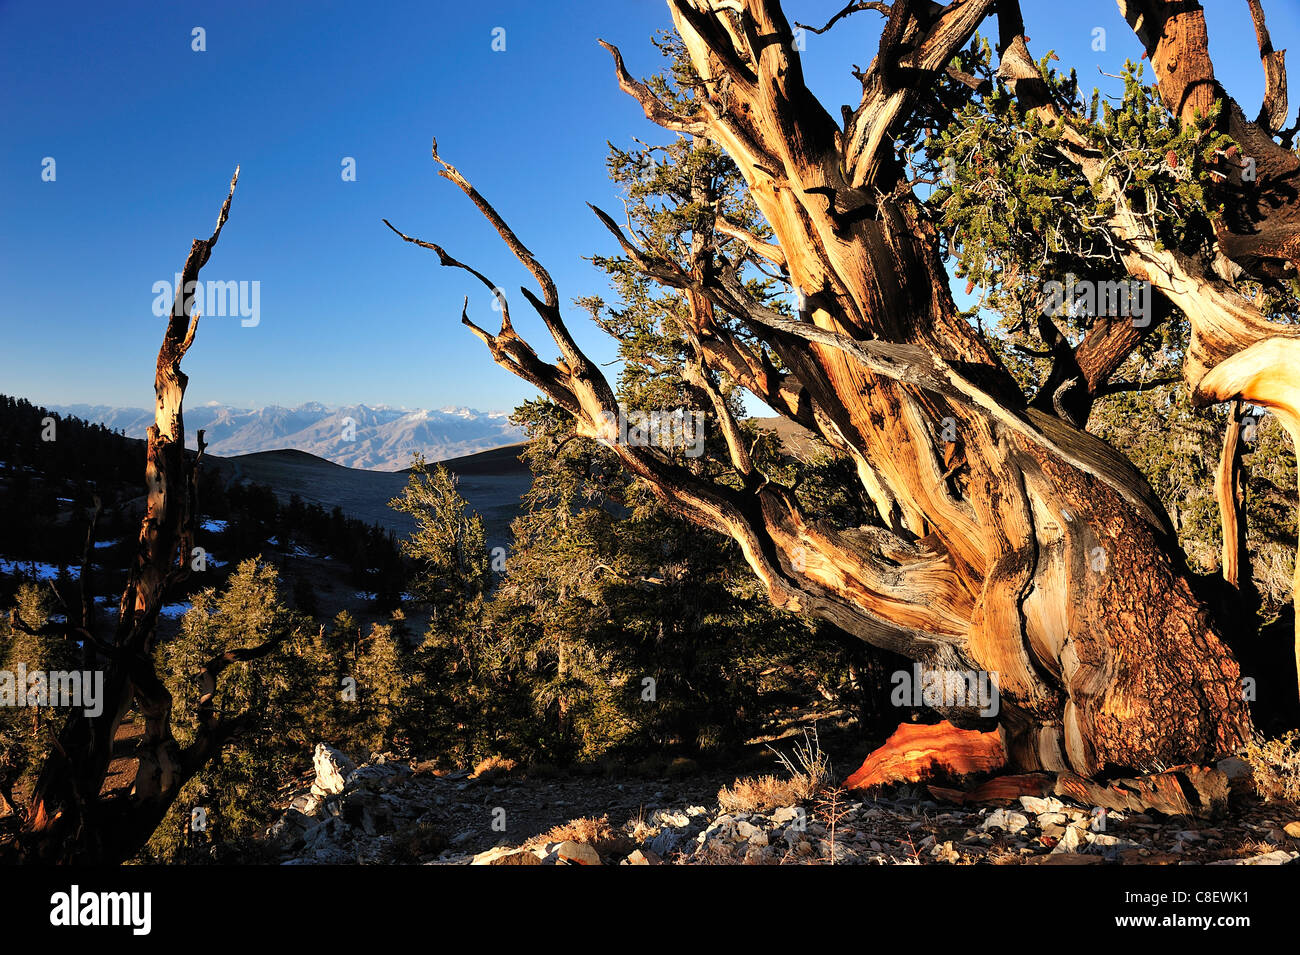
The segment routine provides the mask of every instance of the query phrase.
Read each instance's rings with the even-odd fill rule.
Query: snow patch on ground
[[[24,577],[34,575],[39,581],[56,580],[60,571],[57,565],[36,561],[19,561],[0,558],[0,573]],[[80,569],[74,566],[67,567],[70,576],[74,578],[79,577]]]

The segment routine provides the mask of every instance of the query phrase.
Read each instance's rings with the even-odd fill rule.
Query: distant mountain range
[[[523,431],[509,423],[507,412],[481,412],[466,408],[445,408],[438,410],[411,410],[359,405],[335,408],[312,402],[293,408],[270,406],[258,409],[240,409],[214,403],[184,408],[188,446],[195,447],[196,431],[203,428],[210,454],[228,456],[280,449],[297,449],[348,467],[393,471],[408,467],[416,451],[431,461],[448,459],[523,441]],[[104,424],[129,436],[144,438],[154,413],[144,409],[80,404],[50,407],[53,411]]]

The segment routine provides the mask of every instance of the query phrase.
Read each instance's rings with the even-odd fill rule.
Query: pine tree
[[[209,588],[195,595],[177,636],[163,645],[160,668],[178,712],[196,712],[202,685],[198,677],[216,656],[237,649],[250,650],[279,640],[277,653],[231,664],[223,674],[216,705],[220,711],[247,714],[239,732],[206,767],[185,785],[148,849],[155,858],[202,858],[210,840],[246,847],[274,819],[274,804],[280,784],[308,760],[316,742],[333,728],[327,724],[329,694],[337,694],[333,660],[322,654],[318,628],[287,606],[276,568],[251,558],[240,563],[221,591]],[[195,841],[189,821],[194,809],[201,810],[206,821],[199,857],[186,853],[185,846]],[[188,744],[198,725],[177,721],[174,728],[178,744]]]

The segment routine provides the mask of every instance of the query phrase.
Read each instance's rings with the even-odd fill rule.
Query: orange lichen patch
[[[959,729],[946,720],[932,725],[902,724],[884,744],[869,755],[860,768],[844,782],[846,789],[863,789],[895,782],[916,782],[935,777],[959,777],[977,773],[995,772],[1006,764],[1007,757],[1000,733],[996,730],[985,732]]]

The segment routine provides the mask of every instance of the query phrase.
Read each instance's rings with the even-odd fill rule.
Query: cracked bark
[[[994,6],[991,0],[955,0],[946,6],[899,0],[892,5],[875,60],[861,75],[862,100],[839,127],[805,88],[790,26],[774,0],[669,0],[669,8],[703,88],[690,117],[670,112],[630,75],[613,47],[616,79],[651,118],[670,130],[706,136],[726,149],[741,171],[781,254],[753,254],[783,264],[792,285],[805,291],[806,308],[797,323],[754,307],[724,267],[707,276],[644,254],[599,212],[646,274],[738,319],[776,355],[802,390],[800,402],[768,401],[778,412],[808,425],[855,460],[863,490],[876,505],[881,526],[830,529],[804,521],[788,489],[741,480],[741,490],[709,484],[650,449],[610,447],[629,471],[645,479],[666,506],[695,523],[733,537],[776,605],[820,616],[856,636],[939,669],[996,672],[1003,705],[997,719],[1011,767],[1096,774],[1121,768],[1145,772],[1216,757],[1239,746],[1252,732],[1238,668],[1224,640],[1227,626],[1198,597],[1159,501],[1129,462],[1083,430],[1028,404],[1011,378],[952,303],[934,229],[903,182],[889,137],[924,84],[933,82]],[[588,361],[577,375],[549,279],[521,255],[545,292],[545,304],[524,290],[565,353],[565,369],[543,363],[507,324],[497,336],[470,324],[500,365],[534,384],[574,416],[579,433],[601,440],[601,416],[611,408],[611,388]],[[1242,326],[1264,338],[1270,325],[1208,276],[1171,291],[1200,266],[1171,254],[1156,285],[1200,331],[1191,373],[1198,378],[1240,347]],[[1132,347],[1132,329],[1102,330],[1083,356],[1096,383],[1103,382]],[[438,160],[518,254],[523,245],[467,181]],[[971,707],[943,710],[960,730],[989,729]],[[767,401],[773,385],[751,366],[739,379]],[[729,351],[725,337],[701,353],[705,363],[721,368]],[[1010,58],[1028,61],[1022,36],[1007,41]],[[1135,273],[1155,272],[1139,250],[1131,257]],[[1139,242],[1122,217],[1112,226],[1125,241]],[[955,442],[941,440],[946,423],[955,426]],[[1012,6],[1001,2],[998,16],[1011,21]]]

